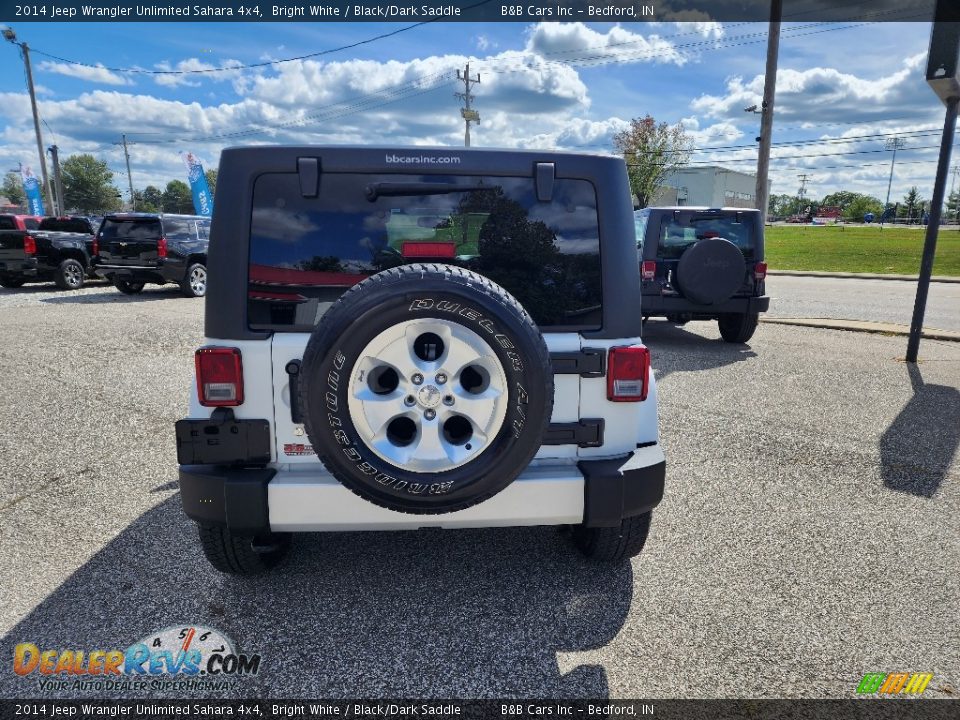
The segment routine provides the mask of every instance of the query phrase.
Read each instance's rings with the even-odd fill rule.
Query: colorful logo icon
[[[42,676],[190,676],[255,675],[259,672],[261,659],[259,654],[249,655],[238,653],[232,640],[216,629],[197,625],[169,627],[147,636],[123,650],[42,649],[35,643],[26,642],[17,644],[14,649],[13,672],[22,677],[36,673]]]
[[[869,694],[892,695],[903,694],[918,695],[922,694],[933,677],[931,673],[866,673],[855,691],[859,694]]]

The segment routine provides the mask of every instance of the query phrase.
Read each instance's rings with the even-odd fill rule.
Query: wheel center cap
[[[426,385],[419,390],[418,395],[419,403],[426,408],[434,408],[440,404],[441,400],[441,393],[439,389],[432,385]]]

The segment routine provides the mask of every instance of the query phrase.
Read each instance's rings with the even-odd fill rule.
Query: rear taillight
[[[610,349],[608,357],[607,384],[607,396],[609,401],[620,402],[643,401],[647,398],[650,364],[649,350],[645,347],[615,347]]]
[[[655,278],[656,270],[656,261],[643,261],[641,267],[642,280],[652,280]]]
[[[92,256],[99,256],[99,240],[98,236],[94,236],[92,247]]]
[[[158,258],[167,258],[167,241],[165,237],[160,237],[157,244]]]
[[[210,347],[197,350],[195,356],[198,397],[201,405],[210,407],[227,406],[240,406],[243,402],[243,381],[241,352],[238,348]]]
[[[36,255],[36,246],[35,239],[31,235],[27,234],[24,237],[24,250],[27,255]]]
[[[764,281],[767,273],[767,263],[763,262],[759,262],[755,264],[754,273],[754,277],[756,281]]]
[[[401,255],[405,258],[454,258],[456,254],[456,244],[453,242],[403,242],[401,248]]]

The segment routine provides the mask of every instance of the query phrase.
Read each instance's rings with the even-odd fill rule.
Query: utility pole
[[[480,83],[480,77],[478,73],[475,79],[470,77],[470,67],[469,62],[467,62],[463,74],[458,68],[457,73],[457,79],[464,82],[465,90],[463,93],[455,93],[455,97],[463,100],[465,104],[465,108],[461,108],[461,115],[465,122],[465,147],[470,147],[471,143],[470,138],[470,123],[473,122],[479,123],[480,119],[479,113],[471,108],[471,101],[474,97],[470,90],[471,83]]]
[[[59,209],[58,215],[66,215],[66,205],[63,188],[61,168],[59,163],[58,146],[54,145],[49,148],[52,157],[54,172],[54,181],[56,189],[57,205]]]
[[[897,150],[905,148],[905,140],[896,136],[887,140],[884,149],[893,151],[891,166],[888,182],[888,188],[883,212],[881,216],[881,228],[882,230],[885,215],[889,204],[890,195],[896,155]]]
[[[46,193],[49,202],[53,203],[51,188],[46,163],[35,92],[29,55],[29,48],[26,42],[18,42],[15,33],[11,27],[5,27],[2,32],[3,37],[10,42],[20,47],[25,66],[36,136],[40,165]]]
[[[122,134],[122,143],[112,143],[115,145],[122,145],[125,154],[128,179],[131,204],[131,210],[134,211],[136,210],[135,198],[130,167],[130,161],[128,149],[128,143],[125,134]],[[132,142],[129,144],[137,144]]]
[[[755,194],[757,207],[761,214],[761,225],[765,225],[769,201],[769,185],[768,178],[772,131],[781,19],[782,13],[782,0],[772,0],[768,36],[768,41],[763,98],[761,109],[761,124],[758,157],[756,188]]]

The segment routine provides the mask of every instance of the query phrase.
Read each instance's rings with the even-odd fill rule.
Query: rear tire
[[[25,284],[25,280],[21,279],[4,278],[0,278],[0,286],[10,289],[17,289],[21,287]]]
[[[718,327],[723,340],[729,343],[744,343],[750,340],[758,326],[759,316],[756,312],[751,314],[733,314],[721,316],[718,320]]]
[[[207,269],[202,263],[194,263],[189,266],[183,279],[180,284],[181,290],[186,297],[201,297],[205,296],[207,285]]]
[[[119,278],[114,279],[114,286],[121,292],[128,295],[132,295],[140,293],[144,289],[145,283],[141,282],[134,282]]]
[[[580,525],[573,528],[573,540],[578,549],[587,557],[595,561],[616,562],[635,557],[643,550],[648,536],[652,517],[652,510],[640,515],[624,518],[619,527],[608,527],[588,528]]]
[[[288,533],[273,533],[263,536],[235,534],[227,528],[219,526],[198,525],[199,538],[204,554],[212,566],[220,572],[237,575],[252,575],[264,572],[276,566],[288,554],[292,536]]]
[[[75,290],[79,289],[83,286],[86,272],[82,264],[76,259],[68,258],[60,263],[55,272],[54,279],[56,285],[59,289],[66,290]]]

